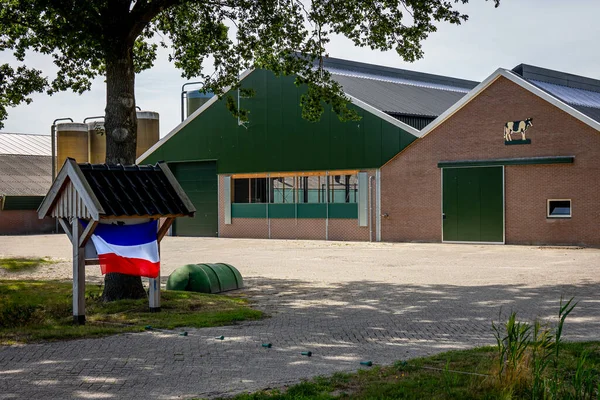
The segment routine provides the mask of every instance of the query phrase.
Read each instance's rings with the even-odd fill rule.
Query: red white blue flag
[[[132,225],[118,225],[98,224],[91,238],[97,251],[102,274],[111,273],[116,273],[153,278],[159,277],[160,263],[157,238],[157,227],[158,221],[154,220],[147,223]]]

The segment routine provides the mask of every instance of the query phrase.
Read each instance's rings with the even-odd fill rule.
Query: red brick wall
[[[38,219],[38,215],[36,211],[32,210],[4,210],[0,212],[0,235],[12,235],[35,234],[52,233],[55,228],[55,220],[51,218]]]
[[[419,140],[383,167],[381,171],[382,197],[382,213],[389,213],[389,218],[382,218],[382,239],[386,241],[441,241],[441,172],[437,165],[439,161],[477,160],[524,157],[574,155],[576,163],[533,166],[506,166],[505,171],[505,230],[507,243],[524,244],[563,244],[600,245],[600,139],[600,133],[542,99],[504,78],[501,77],[478,96],[425,137]],[[526,134],[533,142],[528,145],[504,145],[503,126],[508,121],[533,118],[533,126]],[[561,220],[546,218],[546,201],[550,198],[572,198],[572,218]]]
[[[329,229],[328,227],[329,240],[342,241],[369,241],[369,227],[358,227],[358,220],[354,219],[329,219]],[[376,241],[375,225],[373,228],[373,235],[372,240]]]
[[[240,238],[254,238],[265,239],[269,238],[269,227],[266,219],[250,218],[232,218],[232,224],[226,225],[220,222],[219,226],[219,237]],[[220,221],[222,220],[220,215]]]
[[[271,234],[271,238],[276,239],[298,239],[321,240],[326,240],[326,223],[325,219],[270,219]]]

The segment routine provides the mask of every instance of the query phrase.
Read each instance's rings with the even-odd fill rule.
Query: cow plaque
[[[533,118],[529,118],[519,121],[513,121],[507,122],[504,126],[504,135],[505,145],[527,144],[531,144],[531,139],[526,139],[526,132],[529,128],[533,126]],[[520,134],[522,138],[513,140],[512,135],[514,134]]]

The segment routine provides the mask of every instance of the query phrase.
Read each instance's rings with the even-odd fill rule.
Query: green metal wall
[[[197,211],[193,218],[187,217],[178,218],[174,221],[173,234],[179,236],[214,237],[218,236],[218,184],[216,172],[216,164],[213,160],[204,162],[191,162],[169,163],[169,167],[180,184],[194,205]]]
[[[275,172],[378,168],[417,138],[414,136],[370,113],[351,105],[363,118],[357,122],[340,122],[336,115],[327,109],[320,122],[312,123],[301,118],[300,96],[305,89],[294,86],[294,77],[277,77],[269,71],[256,70],[243,80],[242,87],[255,89],[256,95],[251,98],[242,98],[240,106],[250,111],[249,122],[246,126],[239,126],[237,121],[225,107],[225,99],[219,100],[190,122],[142,162],[154,163],[160,160],[168,161],[217,160],[218,173]]]
[[[325,203],[313,204],[307,203],[285,204],[274,204],[256,203],[252,204],[240,203],[233,203],[231,207],[232,218],[267,218],[267,213],[269,218],[274,219],[281,218],[292,219],[296,218],[300,219],[315,218],[346,219],[358,219],[358,203]]]
[[[445,216],[443,222],[443,241],[451,241],[498,242],[503,242],[504,231],[503,178],[503,166],[489,167],[443,168],[443,212]]]
[[[44,196],[5,196],[3,200],[0,196],[0,209],[7,210],[37,210],[44,198]]]

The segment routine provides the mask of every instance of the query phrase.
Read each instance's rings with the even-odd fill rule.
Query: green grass
[[[433,399],[443,400],[458,399],[532,399],[531,393],[522,388],[508,391],[495,380],[494,369],[497,362],[497,350],[494,346],[469,350],[448,352],[431,357],[415,359],[405,362],[398,362],[394,365],[382,367],[376,366],[350,374],[336,374],[330,377],[321,377],[280,390],[272,390],[235,396],[234,400],[294,400],[315,399],[319,400],[342,399],[404,399],[408,400]],[[562,381],[571,381],[577,368],[577,361],[584,351],[588,353],[586,361],[588,369],[600,370],[600,342],[588,342],[584,343],[564,343],[561,353],[559,376]],[[559,398],[574,398],[563,395]],[[597,391],[593,399],[598,399]]]
[[[173,329],[179,327],[205,327],[231,324],[239,321],[262,318],[262,313],[249,307],[247,300],[233,297],[176,291],[161,291],[161,313],[149,313],[147,300],[123,300],[104,304],[100,299],[101,287],[97,285],[86,285],[86,324],[82,326],[72,325],[72,286],[71,282],[0,280],[0,344],[8,344],[102,336],[125,332],[142,332],[148,324],[157,329]]]
[[[11,272],[15,272],[34,269],[40,266],[52,264],[58,262],[44,258],[6,258],[0,257],[0,269],[2,269]]]

